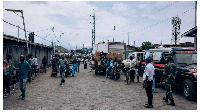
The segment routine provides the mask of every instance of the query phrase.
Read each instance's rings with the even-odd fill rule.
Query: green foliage
[[[141,46],[140,45],[140,50],[146,50],[151,49],[156,47],[150,42],[148,40],[147,42],[143,42]]]

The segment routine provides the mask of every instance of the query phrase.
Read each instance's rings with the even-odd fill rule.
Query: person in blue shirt
[[[78,65],[76,64],[77,62],[76,58],[74,58],[73,63],[72,72],[72,76],[76,75],[75,74],[75,70],[76,72],[77,70]]]
[[[113,63],[113,62],[114,61],[109,58],[107,62],[106,77],[107,79],[108,77],[108,75],[111,68],[110,64]]]
[[[63,55],[61,60],[60,58],[60,62],[59,60],[60,64],[59,62],[60,66],[60,71],[61,81],[60,86],[63,86],[63,83],[66,81],[64,79],[65,75],[64,75],[66,71],[66,66],[68,63],[68,62],[64,57]]]
[[[22,93],[19,97],[23,98],[21,99],[24,100],[25,100],[25,94],[26,88],[26,84],[28,76],[28,72],[32,70],[32,69],[28,62],[24,60],[26,59],[25,58],[24,55],[21,55],[20,57],[20,61],[18,66],[19,68],[19,80],[20,84],[19,82],[20,86],[20,89]]]

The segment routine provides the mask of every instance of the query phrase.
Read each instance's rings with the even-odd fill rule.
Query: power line
[[[93,9],[93,12],[97,12],[96,11],[102,2],[102,1],[94,8],[96,9]],[[90,17],[88,17],[88,19],[86,21],[85,25],[83,25],[87,27],[88,26],[88,24]],[[105,2],[106,1],[103,2],[104,4]],[[86,26],[86,25],[87,25],[87,26]]]
[[[4,20],[2,21],[13,26],[18,27],[18,26],[8,22]],[[19,27],[19,29],[25,30],[23,28]]]
[[[38,30],[40,31],[36,31],[34,32],[39,32],[44,31],[44,30]],[[50,29],[45,29],[45,30],[49,30]]]
[[[114,2],[112,5],[113,6],[111,6],[106,9],[109,13],[110,11],[110,10],[115,4]],[[102,17],[105,13],[106,12],[102,12],[100,16],[98,17],[97,15],[98,18]],[[117,5],[121,2],[120,1],[116,1],[116,6]]]
[[[159,24],[172,19],[174,17],[170,17],[170,18],[163,20],[152,25],[142,28],[138,30],[136,30],[132,32],[129,33],[133,33],[144,30],[158,25]],[[179,14],[175,16],[179,16],[188,12],[193,9],[196,9],[194,8],[190,9],[189,9],[185,11],[180,14]]]
[[[113,7],[114,3],[109,7],[105,10],[110,11],[110,8]],[[89,19],[89,17],[86,22],[86,25],[83,25],[86,26],[85,29],[88,27],[89,24],[87,24]],[[105,14],[105,12],[102,12],[101,15],[99,17],[96,17],[97,19],[99,18]],[[120,3],[120,1],[115,1],[116,2],[116,4],[119,4]],[[98,6],[100,6],[100,3],[96,6],[96,9],[98,8]],[[84,33],[84,36],[86,35],[86,33],[84,33],[84,31],[80,33]],[[106,2],[105,1],[103,3],[101,2],[102,3],[101,5]],[[94,12],[96,12],[96,10],[93,10]],[[86,25],[87,25],[87,26]]]
[[[117,29],[123,28],[138,22],[151,16],[169,7],[179,2],[177,1],[169,5],[167,5],[167,6],[160,9],[155,12],[150,14],[150,15],[144,17],[144,18],[136,20],[136,21],[129,24],[121,27]]]
[[[20,27],[11,23],[4,20],[2,21],[4,22],[11,25],[15,27],[19,27],[19,29],[24,30],[22,31],[26,31],[24,29]],[[44,38],[40,37],[40,36],[35,34],[35,36],[36,36],[44,40]],[[26,30],[28,31],[26,32],[32,32],[30,31]],[[46,41],[51,42],[49,40]]]

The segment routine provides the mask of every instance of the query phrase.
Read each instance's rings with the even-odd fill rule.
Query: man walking
[[[47,73],[46,72],[46,68],[47,60],[45,55],[44,58],[42,60],[43,68],[43,72]]]
[[[134,82],[135,75],[135,71],[136,61],[134,58],[134,56],[130,56],[130,82]]]
[[[66,66],[68,63],[64,58],[64,56],[62,56],[62,60],[61,58],[59,62],[61,63],[59,63],[60,65],[60,71],[61,81],[60,86],[63,86],[63,83],[66,81],[64,79],[66,70]]]
[[[155,69],[153,65],[151,63],[151,59],[149,58],[147,58],[146,61],[147,66],[146,67],[143,75],[145,75],[143,77],[145,78],[144,83],[144,87],[146,91],[148,99],[148,104],[145,104],[145,107],[148,108],[153,108],[152,102],[153,98],[152,90],[153,78],[154,73]]]
[[[28,82],[30,83],[32,79],[32,72],[30,71],[28,71]],[[30,56],[26,56],[26,61],[31,67],[31,63]]]
[[[37,76],[36,72],[37,73],[38,62],[37,57],[36,55],[35,58],[32,59],[33,63],[32,61],[34,68],[33,67],[34,71],[35,76]]]
[[[176,66],[173,62],[173,60],[171,56],[167,56],[166,59],[167,64],[165,66],[164,72],[163,76],[161,80],[164,78],[165,78],[165,85],[166,93],[166,97],[163,97],[163,101],[164,99],[168,106],[169,105],[175,106],[174,97],[173,99],[171,86],[174,82],[175,84],[175,76],[176,70]],[[168,98],[169,100],[172,102],[168,102]]]
[[[136,64],[136,70],[137,82],[139,82],[139,77],[141,70],[142,61],[141,61],[140,57],[137,57]]]
[[[11,76],[13,75],[12,68],[13,70],[12,65],[12,55],[11,54],[7,54],[6,59],[5,61],[4,59],[4,66],[3,64],[4,68],[3,83],[4,84],[3,89],[4,98],[5,97],[7,97],[7,95],[10,95],[10,86]]]
[[[24,55],[21,55],[20,58],[20,62],[18,66],[19,66],[19,80],[20,84],[19,82],[20,86],[20,89],[22,93],[19,97],[22,97],[22,100],[26,99],[25,98],[26,84],[28,76],[28,72],[32,70],[30,65],[29,65],[27,61],[25,61],[25,59]]]

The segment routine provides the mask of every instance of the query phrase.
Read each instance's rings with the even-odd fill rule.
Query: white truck
[[[93,47],[92,55],[93,53],[94,55],[97,50],[99,51],[103,51],[105,53],[118,53],[122,54],[122,59],[125,59],[126,57],[126,43],[116,42],[107,42],[105,43],[95,44]]]

